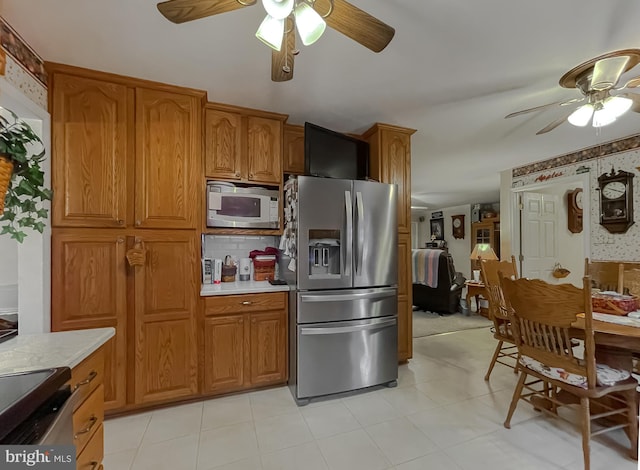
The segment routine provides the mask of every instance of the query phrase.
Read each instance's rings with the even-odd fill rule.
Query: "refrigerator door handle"
[[[301,302],[321,302],[342,301],[365,300],[371,300],[396,296],[396,288],[388,288],[390,289],[379,290],[375,292],[356,293],[346,294],[304,294],[300,296]]]
[[[346,221],[346,246],[344,264],[344,276],[351,276],[351,260],[353,255],[352,251],[353,237],[353,211],[352,206],[351,191],[345,191],[345,199]]]
[[[364,231],[365,224],[364,223],[364,216],[363,197],[361,192],[356,192],[357,221],[357,239],[356,243],[357,247],[356,256],[356,273],[362,273],[363,258],[364,242],[365,238]]]
[[[386,328],[394,325],[398,322],[395,317],[391,319],[378,322],[361,325],[345,327],[303,327],[299,330],[301,335],[327,335],[345,333],[352,333],[370,330]]]

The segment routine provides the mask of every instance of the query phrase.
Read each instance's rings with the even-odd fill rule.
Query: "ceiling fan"
[[[640,62],[640,49],[625,49],[608,53],[585,62],[573,68],[561,77],[559,83],[563,88],[576,88],[582,93],[582,97],[553,102],[509,114],[504,118],[509,118],[558,106],[564,107],[587,101],[578,107],[571,107],[557,119],[538,131],[536,135],[547,133],[554,129],[566,121],[576,126],[583,127],[591,122],[593,127],[601,127],[610,124],[630,109],[635,112],[640,112],[640,95],[628,92],[616,93],[622,90],[635,88],[640,86],[640,76],[632,78],[618,88],[618,82],[622,74],[630,70]]]
[[[272,48],[272,64],[271,77],[274,82],[285,81],[293,78],[294,57],[299,52],[295,46],[296,38],[295,34],[296,28],[304,44],[309,45],[316,41],[325,29],[325,24],[375,52],[381,52],[389,43],[396,32],[393,28],[344,0],[261,0],[268,14],[255,35]],[[258,0],[170,0],[157,4],[158,10],[169,20],[178,24],[227,12],[254,5]]]

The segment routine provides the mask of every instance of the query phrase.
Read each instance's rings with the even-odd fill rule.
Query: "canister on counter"
[[[221,283],[222,275],[222,269],[223,263],[222,259],[214,259],[213,266],[213,284],[219,284]]]

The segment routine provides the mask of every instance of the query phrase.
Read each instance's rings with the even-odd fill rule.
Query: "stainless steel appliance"
[[[207,227],[263,228],[279,228],[279,191],[258,187],[240,187],[228,182],[216,181],[208,181],[207,186]]]
[[[291,271],[291,259],[281,256],[281,276],[296,288],[290,292],[290,388],[298,404],[306,404],[310,398],[383,384],[395,385],[397,378],[397,246],[396,185],[356,180],[345,180],[302,176],[297,178],[297,193],[287,198],[285,235],[296,248],[295,272]]]
[[[28,444],[51,445],[57,444],[66,445],[74,445],[73,424],[73,411],[79,392],[72,392],[68,383],[71,379],[70,368],[62,367],[0,376],[0,444],[11,445]]]

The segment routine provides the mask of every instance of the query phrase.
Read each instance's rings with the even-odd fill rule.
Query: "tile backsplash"
[[[279,236],[247,236],[231,235],[227,236],[217,235],[205,235],[204,245],[203,250],[205,257],[213,259],[219,258],[224,260],[225,256],[230,255],[236,262],[241,258],[246,258],[252,250],[262,250],[269,246],[277,248],[279,243]]]

